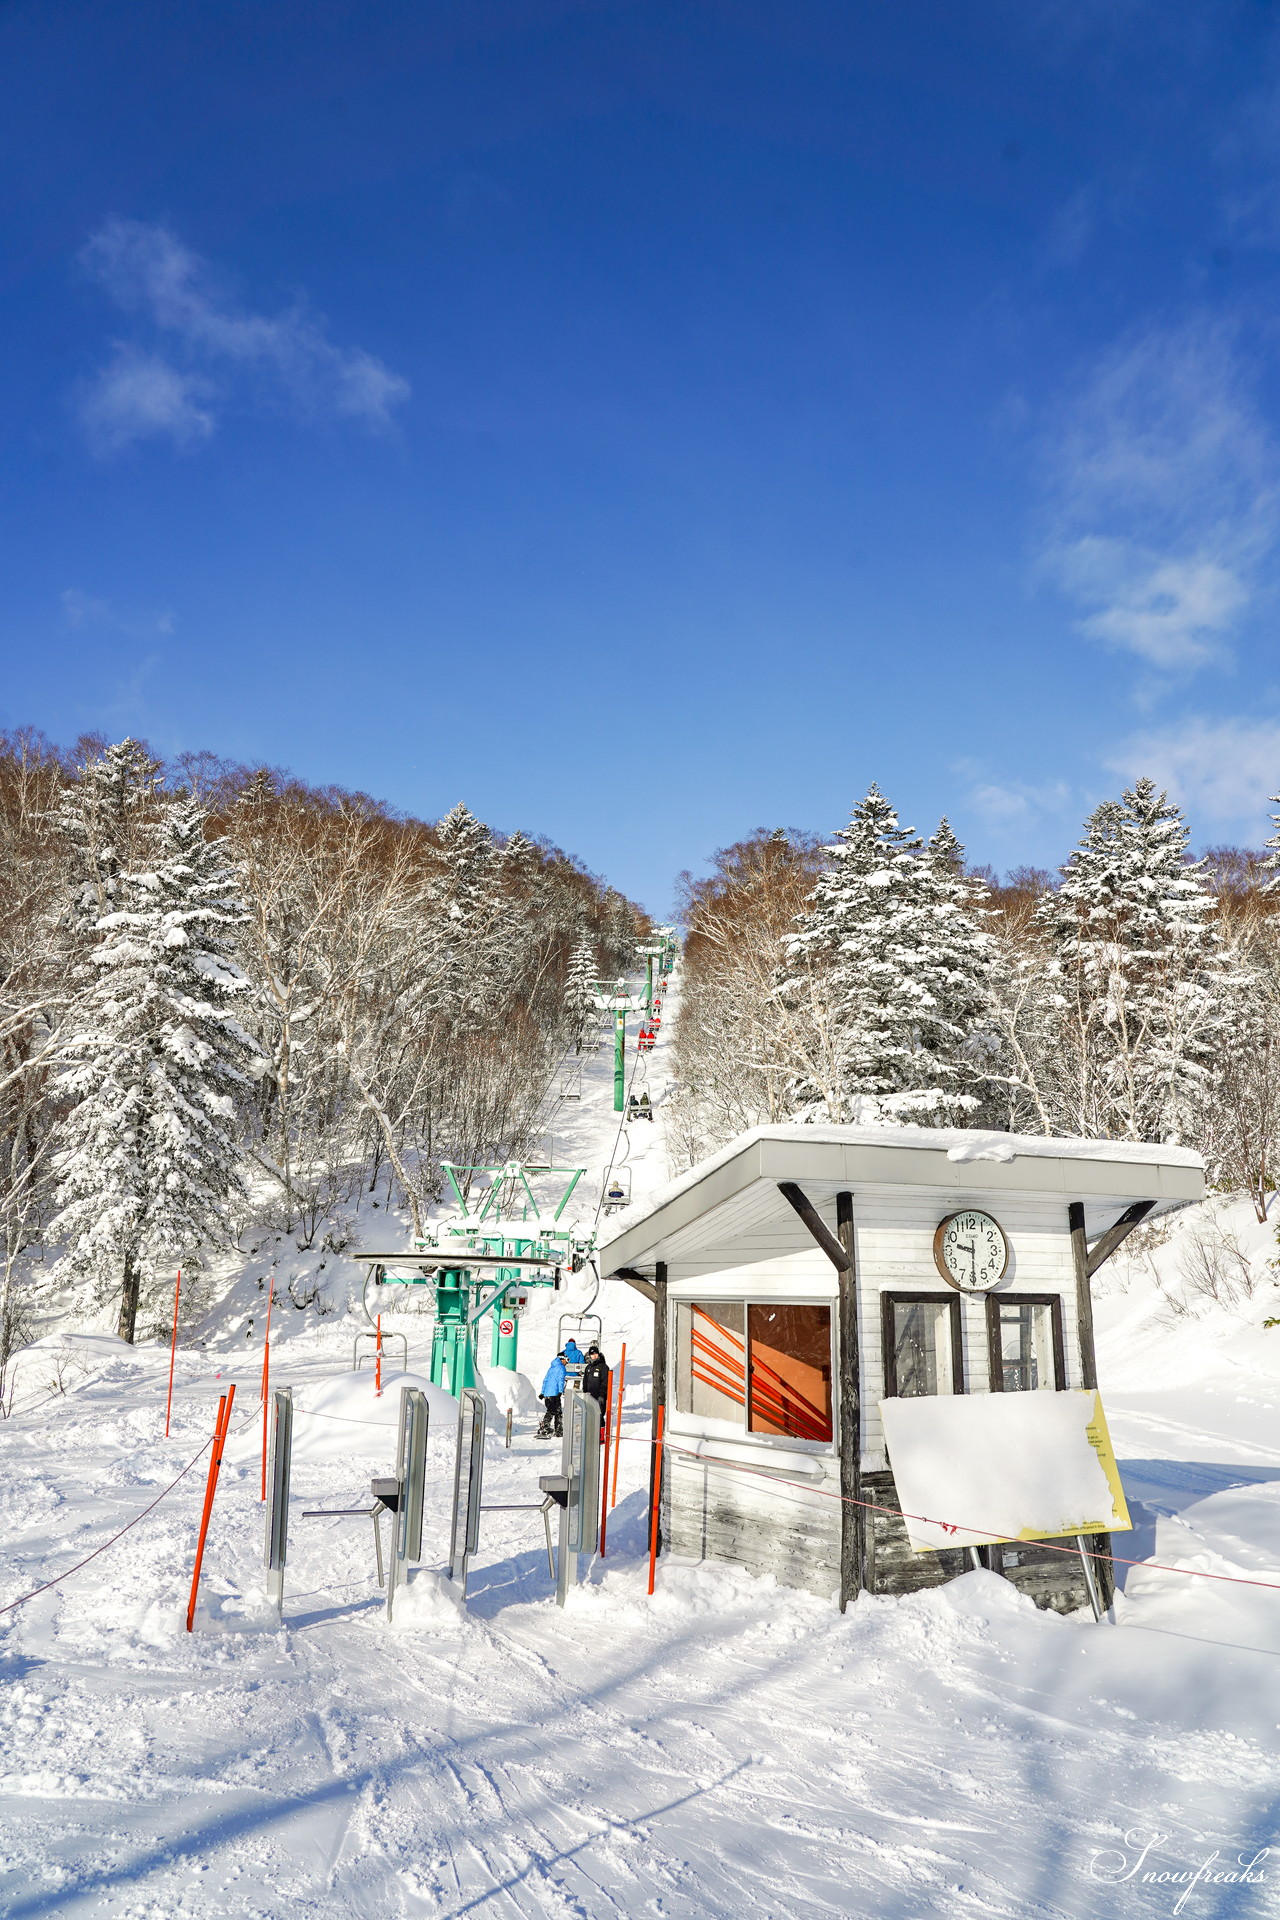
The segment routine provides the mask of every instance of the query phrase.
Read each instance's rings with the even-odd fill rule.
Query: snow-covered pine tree
[[[1264,867],[1270,870],[1272,876],[1265,884],[1268,891],[1280,888],[1280,812],[1274,812],[1271,816],[1273,832],[1264,844],[1265,850]],[[1280,807],[1280,793],[1270,796],[1269,803],[1272,807]]]
[[[495,982],[507,973],[510,915],[503,924],[502,857],[489,828],[460,801],[440,822],[439,832],[443,869],[436,891],[443,917],[439,930],[441,958],[434,998],[443,1016],[455,1026],[470,1028],[482,1023],[491,1003]]]
[[[593,987],[598,977],[598,964],[595,945],[589,933],[584,930],[575,946],[570,960],[565,987],[566,1016],[574,1043],[575,1053],[581,1053],[584,1040],[599,1018],[595,1003]]]
[[[991,1024],[991,978],[996,945],[987,925],[990,916],[986,886],[966,870],[966,852],[945,815],[927,844],[917,885],[917,902],[923,913],[916,977],[932,1003],[916,1027],[917,1041],[937,1057],[932,1076],[940,1081],[945,1095],[937,1110],[948,1107],[956,1118],[972,1114],[979,1104],[993,1055]]]
[[[140,743],[128,738],[83,759],[54,816],[54,823],[69,844],[76,875],[71,904],[71,925],[82,933],[91,930],[115,905],[122,878],[149,849],[161,802],[161,766]]]
[[[99,918],[91,964],[96,975],[85,995],[65,1091],[73,1099],[58,1160],[60,1210],[51,1231],[68,1245],[60,1268],[70,1276],[89,1275],[103,1295],[111,1284],[120,1284],[119,1333],[134,1340],[142,1281],[161,1261],[167,1264],[227,1229],[229,1204],[241,1188],[237,1114],[258,1051],[232,1009],[250,983],[233,957],[234,933],[246,916],[222,843],[205,839],[206,812],[190,794],[166,798],[151,832],[153,861],[116,877],[112,909]],[[136,779],[150,777],[139,764]]]
[[[840,1121],[858,1112],[860,1097],[872,1096],[880,1111],[913,1118],[960,1118],[976,1105],[965,1048],[984,1005],[983,973],[991,941],[974,917],[971,887],[962,874],[963,851],[947,826],[927,850],[912,832],[901,827],[892,806],[874,784],[828,850],[829,861],[791,940],[779,996],[812,1038],[806,1069],[797,1076],[797,1102],[801,1111]]]
[[[1105,801],[1089,817],[1083,838],[1064,869],[1061,886],[1046,898],[1036,917],[1051,944],[1061,1026],[1055,1064],[1057,1120],[1064,1130],[1093,1137],[1173,1142],[1186,1137],[1208,1092],[1215,1041],[1223,1018],[1230,973],[1208,919],[1214,904],[1200,864],[1188,859],[1189,832],[1179,808],[1145,776],[1118,801]]]

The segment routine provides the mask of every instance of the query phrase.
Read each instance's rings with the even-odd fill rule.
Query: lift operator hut
[[[973,1564],[967,1550],[913,1553],[906,1535],[882,1432],[881,1400],[918,1395],[1064,1392],[1097,1386],[1090,1279],[1139,1222],[1204,1197],[1203,1161],[1185,1148],[914,1128],[784,1126],[753,1129],[643,1203],[624,1211],[601,1249],[601,1270],[642,1290],[655,1304],[654,1404],[666,1410],[660,1533],[664,1552],[735,1563],[845,1603],[861,1589],[893,1594],[942,1583]],[[1080,1558],[1033,1542],[977,1548],[983,1560],[1044,1606],[1068,1612],[1088,1603]],[[1104,1605],[1110,1599],[1109,1569],[1100,1565]]]

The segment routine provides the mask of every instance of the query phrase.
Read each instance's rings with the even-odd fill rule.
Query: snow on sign
[[[887,1399],[880,1403],[887,1445],[911,1547],[916,1553],[1016,1539],[1036,1540],[1073,1534],[1129,1530],[1130,1521],[1099,1395],[1091,1390],[942,1395]]]

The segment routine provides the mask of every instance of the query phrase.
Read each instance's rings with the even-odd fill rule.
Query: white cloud
[[[80,417],[91,444],[98,453],[111,454],[143,438],[167,437],[177,445],[186,447],[208,437],[214,427],[214,416],[201,401],[208,392],[207,384],[179,371],[161,357],[118,342],[113,360],[81,396]]]
[[[1165,557],[1120,540],[1087,535],[1059,553],[1056,566],[1060,580],[1080,603],[1098,609],[1079,623],[1088,636],[1128,649],[1162,670],[1200,666],[1218,654],[1238,615],[1252,597],[1240,572],[1204,552],[1182,558]]]
[[[1176,726],[1135,735],[1121,745],[1105,764],[1127,781],[1147,773],[1186,807],[1195,830],[1228,828],[1255,842],[1265,835],[1269,797],[1280,790],[1280,720],[1230,718],[1219,720],[1193,718]]]
[[[1275,449],[1252,400],[1228,335],[1221,329],[1195,324],[1144,334],[1107,356],[1070,406],[1051,451],[1052,509],[1041,563],[1081,611],[1080,629],[1090,637],[1129,651],[1161,670],[1186,671],[1221,656],[1256,595],[1259,568],[1272,543],[1278,465]]]
[[[409,397],[409,384],[364,349],[335,347],[317,321],[298,306],[274,317],[241,311],[216,287],[207,264],[164,227],[117,219],[107,222],[82,251],[81,264],[122,311],[135,314],[169,338],[186,364],[186,371],[139,345],[122,345],[82,402],[81,417],[95,447],[108,453],[146,436],[164,435],[185,446],[209,435],[215,423],[212,401],[227,398],[235,383],[256,382],[255,398],[277,404],[282,395],[296,415],[354,418],[373,428],[388,425],[393,409]],[[219,389],[209,379],[213,368],[221,374]]]
[[[971,761],[957,763],[955,770],[969,778],[971,784],[964,803],[995,829],[1019,826],[1041,815],[1058,816],[1070,809],[1073,804],[1073,792],[1066,782],[1056,781],[1035,784],[989,779],[979,764]]]
[[[115,632],[137,639],[164,637],[174,634],[175,622],[172,612],[121,613],[106,600],[89,595],[77,588],[66,588],[61,595],[62,618],[60,625],[62,632],[103,630]]]

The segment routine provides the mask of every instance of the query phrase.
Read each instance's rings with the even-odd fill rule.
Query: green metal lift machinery
[[[642,1012],[646,1022],[652,1018],[654,1005],[654,976],[665,978],[674,963],[677,952],[676,930],[673,926],[663,925],[655,928],[651,939],[638,945],[636,954],[646,962],[646,980],[643,990],[631,987],[626,979],[593,982],[592,989],[598,1011],[612,1013],[615,1020],[614,1111],[623,1112],[626,1102],[626,1024],[628,1014]]]
[[[492,1316],[490,1365],[517,1368],[519,1318],[532,1288],[559,1288],[563,1271],[578,1272],[594,1252],[595,1229],[559,1223],[585,1170],[519,1162],[464,1167],[446,1162],[442,1164],[461,1212],[434,1222],[409,1252],[356,1254],[370,1269],[365,1286],[365,1312],[369,1317],[369,1291],[390,1284],[434,1286],[434,1310],[430,1381],[454,1395],[476,1384],[476,1344],[481,1320]],[[553,1212],[545,1214],[534,1187],[553,1179],[566,1181]]]

